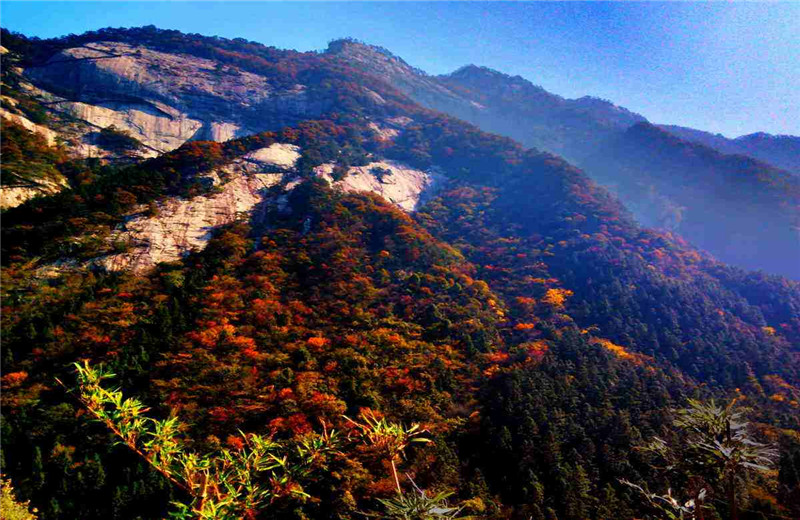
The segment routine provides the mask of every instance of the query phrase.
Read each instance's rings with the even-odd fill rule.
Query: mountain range
[[[432,438],[388,463],[373,451],[322,453],[313,478],[302,472],[270,483],[276,497],[264,511],[247,510],[250,518],[349,518],[382,505],[402,488],[448,492],[464,514],[487,518],[582,519],[657,518],[623,481],[641,482],[649,489],[687,491],[699,478],[663,474],[637,446],[654,437],[675,440],[670,412],[691,398],[746,403],[756,436],[777,447],[772,469],[735,482],[748,519],[800,515],[800,253],[797,176],[790,172],[792,138],[748,140],[748,155],[733,155],[704,137],[651,124],[644,117],[597,98],[563,99],[520,78],[469,65],[447,76],[429,76],[382,49],[350,40],[333,41],[325,52],[300,53],[248,42],[142,27],[41,40],[3,31],[2,252],[3,471],[44,518],[162,518],[186,493],[113,440],[102,424],[90,423],[63,386],[76,379],[70,364],[88,359],[111,368],[125,393],[135,393],[158,417],[181,420],[180,442],[197,452],[230,453],[244,449],[239,432],[301,442],[353,427],[352,417],[379,417],[422,427]],[[708,518],[733,515],[726,483],[708,476]]]
[[[518,76],[512,77],[484,67],[466,66],[448,75],[431,77],[407,65],[403,60],[379,49],[349,40],[333,42],[327,51],[387,81],[421,104],[475,124],[483,130],[511,137],[523,144],[564,157],[616,194],[643,225],[673,230],[724,262],[797,278],[800,274],[800,182],[797,178],[800,137],[772,136],[762,133],[731,140],[687,128],[660,126],[661,132],[640,115],[601,99],[588,97],[571,100],[553,94]],[[747,182],[750,188],[742,189],[740,182]]]
[[[412,67],[388,51],[350,40],[333,41],[324,55],[392,85],[418,103],[475,124],[483,130],[514,138],[525,145],[565,157],[619,197],[642,225],[672,230],[724,262],[800,279],[800,181],[797,177],[798,138],[757,134],[732,140],[689,129],[661,126],[658,133],[644,117],[600,99],[588,97],[570,100],[550,93],[519,77],[512,77],[482,67],[468,66],[446,76],[432,77]],[[109,45],[97,40],[81,46],[78,40],[27,72],[50,108],[85,125],[66,133],[90,136],[81,140],[82,153],[105,154],[95,146],[99,128],[119,127],[141,142],[150,155],[170,150],[189,140],[208,139],[220,141],[294,123],[323,113],[333,101],[309,93],[302,84],[267,84],[265,76],[245,71],[239,74],[226,73],[205,57],[188,64],[156,49],[134,49],[128,41]]]

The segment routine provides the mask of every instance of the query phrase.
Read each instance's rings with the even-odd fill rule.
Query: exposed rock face
[[[128,221],[113,239],[130,241],[131,251],[103,258],[101,262],[108,270],[129,269],[135,271],[145,271],[160,262],[174,261],[194,249],[201,250],[211,237],[214,228],[233,222],[243,214],[250,214],[262,199],[264,190],[280,181],[281,174],[249,174],[235,176],[223,186],[222,192],[209,196],[200,196],[189,199],[170,199],[159,205],[157,216],[137,216]]]
[[[288,169],[293,168],[300,157],[300,150],[298,146],[284,143],[275,143],[268,147],[260,149],[245,155],[244,160],[257,163],[264,163]]]
[[[374,131],[383,139],[388,141],[392,140],[400,134],[399,130],[395,128],[378,125],[377,123],[373,122],[369,124],[370,129]]]
[[[14,122],[22,126],[30,131],[38,134],[45,138],[46,141],[49,146],[54,146],[56,143],[56,139],[58,133],[42,125],[34,123],[22,115],[14,114],[4,109],[0,109],[0,117],[1,117]]]
[[[300,184],[303,180],[292,178],[296,162],[300,155],[297,146],[281,143],[276,144],[250,153],[219,171],[204,176],[217,185],[221,178],[227,178],[219,193],[186,199],[174,198],[158,204],[156,215],[145,215],[142,208],[114,233],[110,240],[128,242],[130,249],[126,252],[98,259],[97,263],[110,270],[128,269],[139,272],[146,271],[160,262],[175,261],[194,249],[203,249],[216,227],[231,223],[243,217],[255,223],[264,223],[266,208],[273,203],[277,208],[285,207],[287,193]],[[332,184],[345,192],[368,191],[376,193],[407,211],[413,211],[433,192],[443,176],[435,171],[421,171],[395,161],[378,161],[362,167],[352,167],[344,179]],[[326,164],[317,168],[316,173],[330,182],[333,164]],[[267,200],[267,189],[283,182],[284,193]]]
[[[414,211],[429,198],[444,177],[439,173],[433,170],[427,171],[418,170],[396,161],[388,161],[372,162],[366,166],[352,167],[344,179],[334,182],[331,176],[333,165],[327,164],[317,167],[315,171],[318,175],[333,183],[334,186],[347,192],[369,191],[380,195],[385,199],[407,211]]]
[[[113,126],[129,132],[151,150],[150,155],[175,149],[189,139],[200,139],[221,141],[293,124],[320,115],[330,104],[329,100],[309,97],[304,84],[278,89],[270,85],[266,77],[229,66],[221,66],[212,60],[181,54],[173,54],[118,42],[94,42],[80,47],[63,50],[51,58],[44,66],[29,69],[24,73],[38,87],[55,94],[56,102],[50,105],[53,109],[70,114],[97,129]]]
[[[6,209],[16,207],[33,198],[40,195],[47,195],[56,193],[69,185],[65,178],[60,177],[55,179],[42,179],[36,182],[22,185],[0,185],[0,209]],[[55,145],[58,133],[44,126],[34,123],[22,115],[14,114],[4,109],[0,109],[0,117],[15,122],[30,131],[40,135],[44,138],[49,146]]]
[[[73,129],[80,142],[73,147],[84,155],[104,156],[104,152],[95,146],[91,134],[111,126],[129,133],[145,146],[140,155],[153,156],[175,149],[188,140],[203,139],[220,141],[294,124],[322,114],[330,105],[328,100],[310,97],[305,86],[275,87],[266,77],[195,56],[157,51],[146,47],[116,42],[96,42],[58,52],[45,65],[25,70],[25,77],[33,82],[28,91],[42,100],[56,113],[79,120],[83,126]],[[217,186],[218,192],[189,199],[169,199],[160,203],[155,214],[146,214],[143,208],[115,232],[110,240],[130,243],[129,251],[97,260],[109,269],[147,270],[159,262],[176,260],[190,251],[204,247],[216,227],[230,223],[244,215],[259,221],[267,188],[282,182],[287,193],[300,182],[293,177],[300,154],[297,146],[278,143],[246,155],[221,170],[204,174],[204,182]],[[440,175],[432,171],[420,171],[392,160],[349,169],[347,177],[333,184],[344,191],[371,191],[412,212],[436,185]],[[411,121],[406,117],[373,123],[373,129],[385,140],[395,139]],[[331,181],[332,164],[318,168],[318,173]],[[380,105],[386,102],[378,92],[367,92],[373,102]],[[393,59],[400,73],[407,67],[401,60]]]
[[[49,118],[47,126],[31,122],[18,109],[16,114],[2,108],[0,113],[3,117],[14,121],[28,129],[45,137],[49,145],[53,145],[60,141],[67,145],[66,150],[69,155],[80,158],[91,157],[117,159],[117,154],[93,144],[92,134],[101,128],[81,118],[81,110],[93,113],[83,108],[83,104],[73,103],[35,86],[24,79],[22,69],[18,69],[19,91],[39,101],[48,111]],[[16,107],[19,102],[13,96],[15,92],[11,91],[11,96],[2,95],[3,99],[9,106]],[[154,149],[145,147],[135,154],[145,157],[157,155]],[[127,126],[119,123],[118,127],[123,129]],[[105,126],[117,123],[113,120]],[[131,132],[135,137],[140,138],[135,132]],[[90,108],[99,108],[89,105],[85,105]]]
[[[204,127],[204,131],[199,134],[195,134],[195,137],[201,139],[222,142],[236,137],[242,129],[233,123],[220,122],[212,122]]]
[[[110,270],[130,269],[134,271],[145,271],[160,262],[175,261],[194,249],[202,249],[208,241],[216,227],[231,223],[244,216],[255,221],[260,221],[264,215],[259,215],[259,204],[263,201],[266,190],[283,180],[285,170],[293,168],[299,155],[297,146],[277,143],[268,147],[255,151],[225,167],[222,171],[209,173],[205,176],[215,184],[221,183],[220,178],[225,177],[229,180],[220,186],[221,191],[212,195],[198,196],[191,199],[173,198],[159,204],[157,214],[150,216],[140,213],[134,215],[112,236],[111,241],[127,241],[131,250],[104,258],[98,262]]]
[[[220,102],[242,107],[255,106],[271,96],[266,78],[245,71],[227,72],[215,68],[215,62],[201,58],[161,52],[117,42],[96,42],[80,47],[64,50],[52,57],[45,66],[27,71],[29,76],[44,83],[57,93],[74,94],[84,101],[94,102],[117,101],[143,101],[160,110],[159,103],[180,111],[203,111],[222,116],[227,111]]]
[[[6,209],[16,207],[33,198],[42,195],[50,195],[58,192],[69,185],[65,179],[58,182],[43,180],[36,185],[22,186],[0,186],[0,209]]]
[[[197,134],[205,123],[201,121],[185,117],[179,113],[174,117],[168,116],[161,112],[154,112],[150,106],[143,104],[138,106],[124,103],[107,103],[103,106],[79,102],[64,101],[54,105],[63,111],[86,122],[99,129],[106,128],[111,126],[128,131],[135,138],[148,148],[143,155],[148,156],[154,156],[161,152],[173,150]]]

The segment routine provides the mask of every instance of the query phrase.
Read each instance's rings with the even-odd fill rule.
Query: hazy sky
[[[240,37],[278,47],[305,50],[323,50],[331,39],[348,35],[387,48],[411,64],[433,74],[446,73],[468,63],[488,66],[510,74],[518,74],[552,92],[568,97],[599,96],[638,112],[654,122],[684,125],[733,136],[760,131],[800,135],[800,3],[478,3],[434,3],[130,2],[1,2],[1,26],[32,36],[51,37],[101,28],[148,25],[231,38]]]

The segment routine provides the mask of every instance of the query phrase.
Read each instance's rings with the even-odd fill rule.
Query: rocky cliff
[[[413,211],[433,194],[444,178],[442,174],[436,170],[422,171],[396,161],[387,160],[372,162],[365,166],[350,168],[347,174],[342,180],[334,181],[331,175],[333,164],[325,164],[316,168],[316,174],[333,183],[334,187],[347,192],[370,192],[378,194],[388,201],[407,211]]]
[[[30,179],[14,179],[10,181],[4,175],[0,187],[0,209],[16,207],[37,196],[56,193],[68,185],[66,179],[60,175],[53,175],[49,178]],[[0,117],[17,125],[41,137],[48,146],[55,146],[58,133],[42,125],[34,123],[22,115],[12,113],[4,109],[0,109]]]
[[[191,251],[202,249],[211,237],[215,228],[243,218],[258,226],[265,225],[269,209],[285,210],[288,193],[304,181],[297,177],[296,164],[300,156],[298,146],[277,143],[249,153],[218,170],[203,175],[206,182],[215,186],[211,194],[187,198],[168,198],[151,207],[139,207],[109,238],[109,242],[124,243],[127,251],[98,259],[92,262],[109,270],[128,270],[144,272],[161,262],[175,261]],[[407,211],[414,211],[420,202],[431,196],[445,176],[436,171],[420,171],[399,161],[373,161],[365,166],[350,168],[341,180],[334,180],[331,175],[333,164],[325,164],[316,168],[314,173],[332,183],[335,188],[350,192],[374,192]]]
[[[265,76],[196,56],[164,52],[121,42],[101,42],[61,50],[42,65],[26,69],[24,75],[37,88],[36,95],[52,110],[87,123],[84,137],[94,131],[112,126],[128,132],[148,149],[146,155],[153,155],[174,149],[190,139],[222,141],[292,124],[321,114],[330,104],[324,99],[309,96],[305,85],[297,84],[286,87],[273,87]]]

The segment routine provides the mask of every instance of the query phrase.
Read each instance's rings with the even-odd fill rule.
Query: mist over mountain
[[[42,519],[227,518],[464,518],[560,520],[662,518],[651,493],[704,501],[706,518],[789,518],[800,514],[800,290],[796,277],[798,178],[763,162],[684,140],[605,100],[560,98],[521,78],[471,66],[441,77],[428,76],[386,50],[350,41],[333,41],[326,52],[300,53],[249,42],[161,30],[151,26],[40,40],[3,31],[2,166],[2,471]],[[741,409],[740,445],[769,447],[757,469],[736,468],[732,480],[697,450],[696,468],[669,473],[641,447],[657,439],[677,444],[687,438],[674,411],[699,402],[722,414]],[[116,375],[111,382],[85,366],[102,366]],[[142,402],[122,401],[114,386]]]
[[[775,165],[794,168],[796,137],[745,136],[736,140],[709,139],[707,133],[686,129],[673,132],[687,142],[650,133],[653,142],[644,142],[645,134],[632,129],[647,119],[605,100],[588,97],[571,100],[552,94],[520,77],[513,77],[482,67],[466,66],[449,75],[430,77],[399,60],[359,42],[341,41],[331,45],[328,51],[386,80],[425,106],[440,110],[475,124],[484,130],[511,137],[526,145],[560,155],[582,168],[593,178],[616,193],[642,224],[674,230],[721,260],[745,267],[800,278],[800,207],[797,178],[790,178]],[[739,195],[721,197],[718,186],[732,182],[742,182],[732,190]],[[728,158],[721,155],[733,153],[752,157],[758,160]],[[696,158],[685,157],[689,148]],[[691,178],[691,188],[684,181]],[[774,165],[763,162],[775,159]]]
[[[600,99],[586,97],[575,100],[568,100],[547,91],[518,76],[512,77],[487,68],[470,65],[444,76],[430,76],[384,50],[351,40],[332,41],[326,52],[344,60],[386,81],[425,106],[440,110],[477,125],[485,130],[514,138],[526,145],[560,155],[569,160],[576,160],[595,148],[593,142],[600,142],[614,130],[645,121],[644,117]]]
[[[800,253],[800,184],[797,177],[743,155],[725,155],[711,148],[692,142],[682,140],[659,128],[646,123],[639,123],[586,159],[596,180],[617,192],[644,224],[674,230],[695,244],[701,244],[716,256],[737,265],[779,273],[796,278]]]

